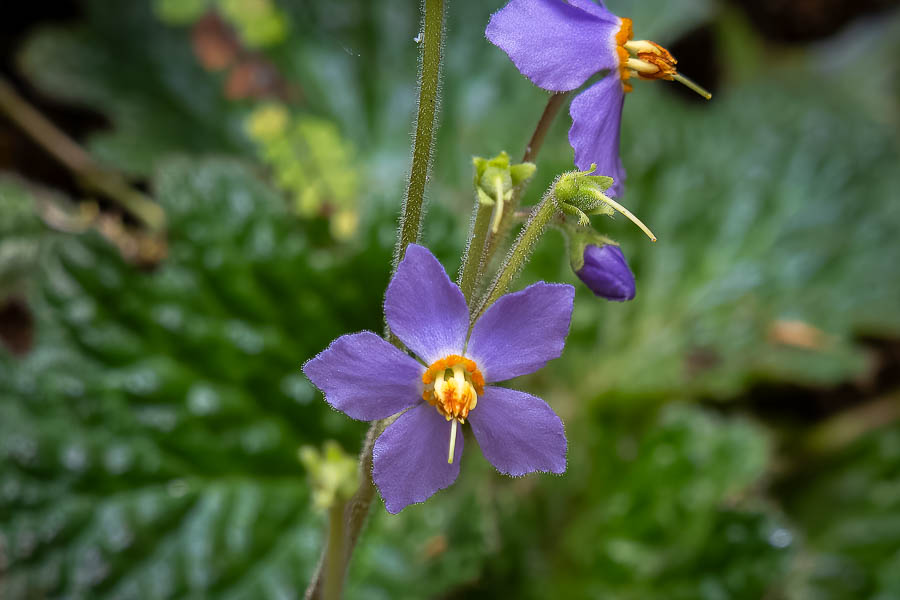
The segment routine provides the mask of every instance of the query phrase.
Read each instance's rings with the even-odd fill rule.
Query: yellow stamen
[[[597,191],[595,192],[601,201],[607,204],[625,216],[641,229],[650,239],[652,242],[656,242],[657,238],[649,228],[645,224],[626,208],[611,198]]]
[[[626,81],[633,75],[645,80],[660,79],[673,80],[679,82],[708,100],[712,97],[711,93],[688,78],[678,73],[675,67],[677,61],[667,49],[649,40],[632,40],[633,32],[631,20],[622,18],[620,28],[615,37],[619,59],[619,72],[624,91],[629,92],[633,87]]]
[[[677,73],[672,76],[673,80],[683,84],[703,97],[707,100],[710,100],[712,96],[711,93],[690,79],[678,73]]]
[[[476,407],[478,395],[484,394],[484,378],[473,360],[457,355],[451,355],[434,362],[421,377],[424,385],[423,399],[436,408],[440,414],[448,420],[454,419],[463,424],[470,411]]]
[[[452,419],[450,438],[449,447],[448,460],[448,464],[452,464],[454,460],[457,429],[457,423],[458,423],[456,419]]]
[[[661,70],[658,66],[647,61],[636,58],[628,58],[624,65],[629,69],[638,73],[647,74],[651,75],[657,73]]]

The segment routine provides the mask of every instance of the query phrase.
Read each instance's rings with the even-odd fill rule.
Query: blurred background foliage
[[[165,239],[145,235],[106,198],[90,198],[7,120],[0,120],[0,590],[2,598],[297,598],[319,558],[325,519],[312,505],[310,487],[296,454],[301,446],[336,440],[352,454],[366,428],[329,409],[298,368],[342,332],[381,328],[381,306],[408,162],[417,54],[418,2],[227,0],[87,0],[3,9],[3,75],[106,167],[121,172],[164,207],[168,221]],[[803,1],[765,4],[703,0],[608,4],[635,22],[636,33],[672,49],[686,73],[714,90],[713,102],[701,103],[666,84],[638,84],[626,103],[622,150],[629,177],[624,201],[661,239],[652,245],[623,220],[596,219],[595,226],[619,240],[638,278],[638,299],[626,304],[602,303],[580,286],[565,357],[519,385],[547,399],[568,424],[569,470],[565,476],[500,477],[477,452],[467,452],[458,484],[396,517],[375,506],[350,571],[348,598],[512,597],[852,599],[900,597],[900,246],[894,236],[900,217],[900,70],[884,57],[900,54],[900,14],[886,2]],[[502,2],[450,2],[441,118],[424,240],[452,271],[458,264],[471,207],[471,155],[520,154],[547,99],[482,37],[487,18]],[[573,166],[563,113],[548,138],[525,202],[535,202],[552,178]],[[561,238],[550,232],[519,284],[541,279],[573,282]]]

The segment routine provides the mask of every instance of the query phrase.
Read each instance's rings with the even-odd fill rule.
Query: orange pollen
[[[634,76],[646,80],[661,79],[672,80],[678,75],[675,66],[677,61],[667,49],[649,40],[633,40],[632,21],[626,18],[622,18],[620,27],[615,37],[617,46],[616,50],[619,63],[619,74],[625,91],[631,91],[632,87],[626,80]]]
[[[619,74],[625,92],[630,92],[634,88],[626,82],[631,76],[631,71],[625,66],[630,54],[624,45],[633,38],[633,31],[632,20],[628,18],[620,18],[621,23],[615,37],[616,43],[616,50],[619,60]]]
[[[484,394],[484,377],[473,360],[457,355],[450,355],[434,362],[421,377],[424,385],[423,399],[434,407],[448,420],[455,419],[463,423],[469,412],[476,406],[478,396]]]

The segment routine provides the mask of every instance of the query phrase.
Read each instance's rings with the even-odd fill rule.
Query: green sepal
[[[474,181],[475,187],[493,200],[501,193],[505,200],[510,196],[512,189],[529,179],[536,172],[536,165],[532,163],[511,164],[509,155],[504,151],[492,158],[473,157],[473,164],[475,168]],[[479,199],[483,201],[483,196],[479,192]]]
[[[560,176],[554,186],[554,193],[561,210],[569,214],[575,214],[583,221],[584,213],[591,214],[612,214],[612,208],[603,200],[605,196],[604,192],[615,182],[611,177],[591,174],[597,166],[592,164],[590,169],[586,171],[571,171]],[[578,210],[566,209],[567,206]]]
[[[578,272],[584,265],[584,250],[587,245],[594,245],[601,247],[607,245],[613,245],[618,246],[618,243],[608,237],[598,233],[594,229],[574,226],[566,222],[561,228],[566,240],[567,251],[570,264],[574,272]]]
[[[536,171],[536,164],[529,162],[525,162],[510,166],[510,174],[513,186],[517,186],[531,178]]]
[[[479,203],[487,206],[491,206],[495,204],[494,199],[489,196],[481,187],[476,187],[477,194]]]

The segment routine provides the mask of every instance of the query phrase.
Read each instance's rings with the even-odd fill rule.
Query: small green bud
[[[565,173],[558,178],[553,188],[553,193],[559,208],[563,213],[577,217],[579,225],[587,227],[590,223],[589,215],[604,214],[611,217],[616,210],[624,215],[637,225],[652,241],[656,241],[655,235],[636,217],[626,208],[608,196],[604,193],[614,182],[611,177],[591,174],[597,166],[593,163],[588,171],[573,171]]]
[[[325,510],[332,506],[336,500],[345,501],[351,497],[358,487],[357,460],[351,456],[345,453],[337,442],[329,440],[325,442],[322,452],[311,446],[301,447],[298,451],[298,458],[308,472],[311,481],[313,492],[313,504],[317,509]]]
[[[473,157],[473,164],[475,168],[474,183],[479,200],[483,205],[495,205],[492,227],[492,232],[497,233],[503,213],[504,203],[511,200],[514,188],[521,184],[531,177],[536,172],[536,164],[527,162],[511,165],[509,156],[505,151],[492,158]]]
[[[599,175],[591,175],[597,166],[592,164],[590,169],[586,171],[573,171],[565,173],[559,177],[554,187],[554,194],[560,209],[565,213],[579,218],[579,224],[587,226],[590,222],[587,214],[613,214],[612,208],[603,200],[607,198],[604,193],[614,182],[611,177]]]

